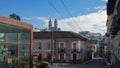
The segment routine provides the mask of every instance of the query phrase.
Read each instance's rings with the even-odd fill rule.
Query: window
[[[118,15],[120,15],[120,2],[119,2],[117,7]]]
[[[16,45],[11,45],[9,46],[8,47],[8,51],[9,55],[7,56],[12,57],[14,57],[12,56],[17,57],[18,55],[18,46]]]
[[[14,44],[18,43],[18,34],[16,33],[8,33],[8,43],[14,43]]]
[[[48,50],[52,49],[51,48],[51,44],[49,42],[47,48],[48,46]]]
[[[77,43],[75,42],[71,45],[73,45],[73,49],[76,49],[77,47]]]
[[[39,43],[39,49],[42,49],[42,43]]]
[[[65,48],[65,42],[64,44],[63,42],[59,44],[59,48],[61,49]]]
[[[5,40],[5,34],[4,33],[0,33],[0,42],[4,42]]]
[[[5,54],[4,51],[5,53],[4,49],[5,49],[3,45],[0,45],[0,61],[3,62],[4,62],[4,56]]]
[[[30,42],[30,32],[26,32],[24,33],[20,33],[20,42],[23,44],[29,44]]]

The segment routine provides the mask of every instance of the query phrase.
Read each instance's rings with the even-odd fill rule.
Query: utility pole
[[[53,30],[51,30],[51,65],[53,65]]]

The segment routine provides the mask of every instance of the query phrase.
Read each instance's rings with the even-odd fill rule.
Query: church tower
[[[57,31],[58,28],[57,19],[55,19],[54,22],[54,27]]]
[[[49,28],[51,31],[52,27],[52,22],[50,18],[49,23]]]

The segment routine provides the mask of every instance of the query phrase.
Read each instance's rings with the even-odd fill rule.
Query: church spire
[[[52,22],[50,18],[49,23],[49,28],[51,31],[52,26]]]
[[[56,30],[58,28],[57,19],[54,20],[54,26]]]

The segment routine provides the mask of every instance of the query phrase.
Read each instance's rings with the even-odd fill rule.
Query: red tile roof
[[[53,32],[53,36],[54,40],[56,38],[76,38],[84,40],[88,40],[84,38],[78,34],[73,32],[67,31],[55,31]],[[52,32],[50,31],[46,31],[42,32],[34,32],[34,37],[33,35],[34,39],[51,39],[52,35]]]

